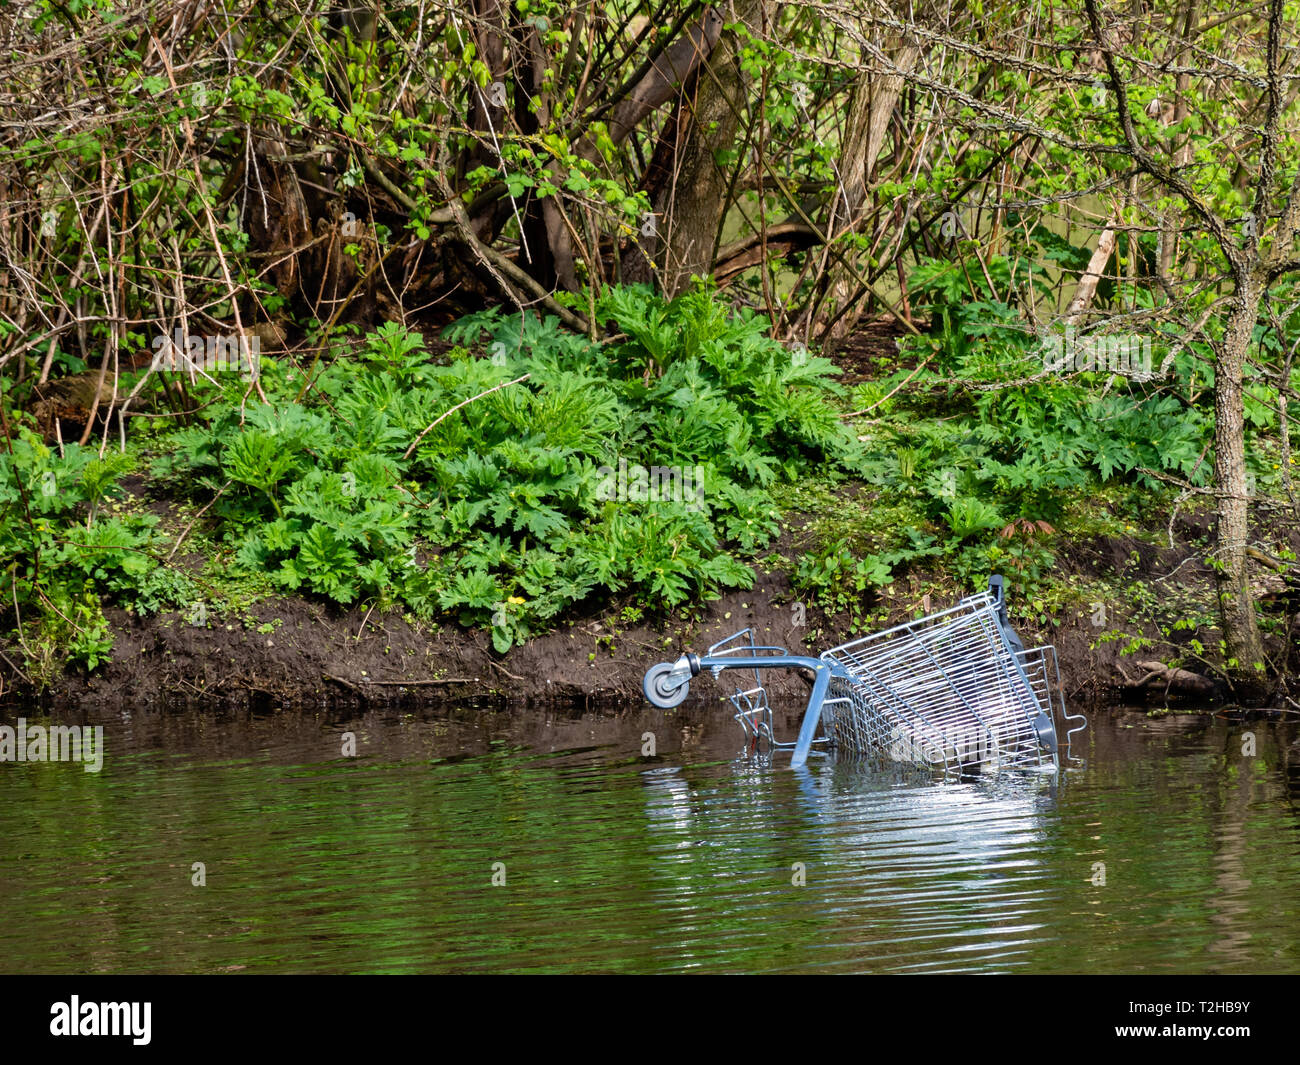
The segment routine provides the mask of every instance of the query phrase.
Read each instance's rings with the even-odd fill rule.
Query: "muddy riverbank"
[[[418,703],[472,695],[535,703],[555,701],[582,704],[638,699],[646,668],[689,649],[698,652],[742,629],[753,628],[757,642],[814,654],[850,636],[849,615],[828,615],[799,601],[785,573],[756,571],[755,587],[664,618],[628,624],[616,607],[563,621],[555,631],[533,639],[503,655],[494,652],[488,634],[463,630],[454,624],[430,625],[398,612],[332,609],[321,603],[289,598],[260,601],[239,617],[207,616],[202,622],[174,611],[147,618],[111,615],[116,637],[112,658],[93,673],[71,672],[46,698],[56,705],[106,705],[188,701],[235,707],[263,704],[302,708],[328,702],[376,706]],[[1066,698],[1079,703],[1142,702],[1160,706],[1189,698],[1211,705],[1233,704],[1233,693],[1207,673],[1148,677],[1150,664],[1172,658],[1154,643],[1160,632],[1148,632],[1152,647],[1130,651],[1141,630],[1124,639],[1104,639],[1098,600],[1015,622],[1027,645],[1050,643],[1057,648]],[[910,589],[904,581],[874,605],[894,623],[949,605],[954,599]],[[775,670],[767,677],[774,697],[799,698],[807,690],[797,675]],[[693,687],[691,699],[719,699],[725,687],[706,678]]]

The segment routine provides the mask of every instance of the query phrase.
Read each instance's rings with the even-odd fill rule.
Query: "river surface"
[[[1283,723],[1232,724],[1207,716],[1150,720],[1136,712],[1094,711],[1075,767],[1058,775],[1020,774],[945,783],[907,781],[820,756],[804,771],[743,752],[739,731],[721,707],[570,712],[464,706],[408,712],[219,714],[179,708],[76,718],[27,710],[28,723],[102,723],[105,759],[98,774],[73,763],[0,763],[0,972],[111,972],[1057,972],[1298,973],[1300,964],[1300,727]],[[342,754],[351,732],[357,754]]]

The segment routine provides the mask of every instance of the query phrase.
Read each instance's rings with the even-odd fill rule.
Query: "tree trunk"
[[[890,58],[901,73],[865,70],[859,76],[852,93],[840,166],[842,195],[833,202],[828,234],[832,239],[859,225],[869,186],[874,177],[876,161],[883,146],[890,121],[904,86],[905,76],[913,70],[921,54],[920,48],[913,41],[895,42]],[[833,270],[830,297],[826,306],[828,316],[833,318],[859,287],[853,268],[838,267]],[[831,336],[842,337],[852,331],[861,311],[856,307],[835,320]],[[850,264],[857,262],[851,251],[848,255]]]
[[[519,262],[548,291],[560,287],[573,292],[579,289],[574,245],[564,221],[558,196],[540,197],[531,190],[521,203],[523,244]],[[537,135],[549,128],[551,117],[550,93],[543,90],[547,56],[546,48],[537,29],[518,22],[516,17],[516,41],[514,109],[515,121],[524,135]],[[555,184],[562,183],[564,176],[556,165]]]
[[[1243,387],[1243,370],[1262,295],[1262,288],[1254,278],[1238,282],[1233,309],[1215,361],[1215,488],[1217,499],[1217,586],[1230,675],[1240,694],[1248,698],[1261,691],[1263,676],[1261,667],[1265,660],[1250,583],[1247,554],[1249,505],[1245,461]]]
[[[741,114],[745,113],[748,79],[742,72],[738,61],[741,44],[734,34],[727,33],[699,72],[693,114],[674,162],[674,174],[655,205],[664,239],[661,272],[663,291],[672,297],[688,287],[692,275],[710,273],[715,240],[725,211],[728,177],[717,156],[733,146]],[[767,24],[769,0],[737,0],[735,18],[758,37]]]
[[[504,83],[507,76],[505,57],[505,17],[500,0],[474,0],[473,6],[476,18],[472,28],[473,39],[480,59],[487,65],[491,79],[488,86],[470,94],[469,107],[469,126],[479,137],[460,155],[456,180],[458,188],[467,173],[481,165],[497,168],[500,164],[496,146],[503,133],[506,116],[505,105],[493,102],[495,95],[491,86],[499,82]],[[497,235],[493,210],[478,213],[471,221],[476,237],[491,242]]]
[[[1179,230],[1182,221],[1178,209],[1171,206],[1165,213],[1159,236],[1158,277],[1165,283],[1171,278],[1179,239]],[[1174,18],[1174,30],[1181,24],[1182,40],[1176,59],[1178,67],[1189,66],[1187,44],[1190,40],[1196,20],[1197,0],[1189,0]],[[1188,112],[1187,96],[1191,88],[1191,76],[1180,72],[1175,79],[1175,100],[1167,121],[1176,125],[1186,120]],[[1169,149],[1170,165],[1176,172],[1189,165],[1191,158],[1191,137],[1184,133],[1170,142]]]

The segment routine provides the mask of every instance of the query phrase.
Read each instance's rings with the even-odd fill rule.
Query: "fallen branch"
[[[425,436],[450,415],[476,400],[503,388],[527,380],[532,374],[527,373],[511,381],[501,383],[465,400],[443,413],[422,431],[403,454],[403,460],[408,459]]]
[[[524,682],[525,678],[519,676],[509,671],[503,666],[492,659],[488,659],[488,664],[504,673],[509,677],[517,681]]]
[[[889,393],[867,407],[860,410],[841,415],[839,420],[846,420],[859,417],[868,413],[880,406],[911,381],[928,363],[932,356],[928,354],[904,380],[900,381]]]
[[[323,673],[323,678],[334,681],[348,688],[365,699],[365,690],[347,679],[327,673]]]
[[[1217,691],[1216,683],[1208,678],[1187,670],[1171,667],[1158,661],[1144,661],[1135,663],[1139,668],[1147,671],[1143,677],[1135,682],[1129,682],[1126,686],[1134,689],[1146,687],[1157,680],[1166,684],[1166,694],[1172,692],[1178,695],[1197,697],[1206,697],[1214,695]]]
[[[1290,564],[1267,553],[1253,546],[1246,546],[1246,556],[1277,572],[1285,572],[1290,568]]]
[[[165,562],[170,563],[172,559],[194,526],[206,511],[218,501],[228,488],[232,485],[234,481],[228,480],[219,490],[210,501],[199,510],[185,528],[181,532]]]
[[[819,238],[815,230],[801,223],[783,223],[768,228],[764,244],[762,233],[755,233],[720,249],[715,257],[712,274],[721,287],[749,268],[763,263],[773,254],[784,258],[817,244]]]

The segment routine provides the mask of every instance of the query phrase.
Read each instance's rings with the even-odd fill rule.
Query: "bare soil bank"
[[[647,667],[688,650],[698,652],[748,626],[759,642],[814,654],[852,637],[849,617],[807,608],[800,626],[789,576],[800,558],[801,542],[792,533],[807,515],[788,514],[784,532],[767,556],[770,572],[756,567],[754,587],[670,616],[629,623],[622,619],[626,601],[563,619],[557,629],[499,656],[485,632],[466,632],[449,619],[438,626],[363,608],[343,610],[299,598],[263,599],[240,617],[212,616],[199,626],[179,612],[138,619],[114,608],[106,611],[117,637],[112,658],[91,674],[70,671],[45,699],[59,706],[199,703],[214,706],[406,705],[473,697],[529,702],[584,704],[641,700],[641,681]],[[1066,698],[1079,703],[1143,703],[1201,708],[1233,704],[1237,697],[1189,655],[1183,672],[1153,670],[1193,646],[1196,630],[1173,629],[1152,619],[1162,605],[1212,616],[1213,574],[1203,558],[1212,533],[1210,515],[1182,510],[1170,524],[1168,513],[1152,513],[1132,537],[1100,536],[1052,543],[1058,562],[1050,583],[1084,590],[1071,601],[1053,604],[1034,619],[1015,622],[1027,646],[1049,642],[1057,648]],[[1300,713],[1300,650],[1297,646],[1299,590],[1262,565],[1256,582],[1261,613],[1287,619],[1286,635],[1270,637],[1266,648],[1284,675],[1261,704]],[[865,597],[868,610],[886,609],[888,619],[871,630],[946,607],[977,588],[924,593],[937,583],[915,573],[893,584],[892,595]],[[871,377],[876,358],[896,354],[897,324],[878,322],[859,330],[832,353],[847,384]],[[1300,531],[1274,510],[1257,513],[1258,542],[1287,545],[1300,554]],[[808,690],[798,675],[774,670],[764,678],[775,702],[801,708]],[[716,700],[733,689],[726,674],[718,684],[706,676],[692,685],[690,700]],[[1114,590],[1127,584],[1152,610],[1141,620]],[[1008,593],[1014,608],[1025,594],[1009,572]],[[10,682],[0,702],[31,697]],[[173,520],[166,499],[149,502],[163,520]],[[1152,641],[1136,653],[1123,654],[1133,636]],[[138,477],[122,482],[147,498],[148,486]],[[1198,633],[1204,645],[1218,639],[1209,624]],[[1123,631],[1127,638],[1103,642],[1107,630]],[[1099,623],[1094,607],[1100,600],[1107,616]]]
[[[621,621],[618,607],[563,621],[556,630],[499,655],[484,632],[466,632],[453,623],[426,625],[397,613],[337,609],[301,599],[265,599],[240,618],[213,616],[202,626],[174,612],[143,619],[110,611],[117,637],[112,660],[91,674],[71,673],[48,699],[59,706],[200,702],[206,705],[307,707],[330,703],[395,706],[473,696],[532,703],[597,703],[641,699],[641,680],[647,667],[691,649],[698,652],[748,626],[760,642],[814,654],[849,637],[847,616],[829,616],[810,606],[801,624],[787,573],[757,571],[753,590],[730,593],[693,611],[630,624]],[[1150,677],[1146,663],[1171,657],[1157,647],[1134,654],[1120,654],[1127,641],[1099,642],[1100,629],[1085,603],[1057,612],[1057,624],[1016,623],[1027,645],[1048,642],[1057,646],[1066,698],[1076,703],[1147,702],[1158,705],[1182,701],[1204,707],[1232,704],[1234,694],[1216,681],[1190,674]],[[1210,582],[1210,571],[1179,548],[1163,552],[1148,544],[1105,539],[1072,545],[1058,565],[1082,576],[1111,569],[1138,552],[1144,572],[1156,577],[1180,565],[1180,582]],[[919,577],[898,581],[882,601],[893,623],[950,605],[957,597],[923,599]],[[773,698],[803,703],[808,688],[797,674],[773,670],[765,679]],[[716,700],[731,690],[726,675],[719,684],[704,676],[692,686],[691,699]],[[1265,703],[1283,708],[1297,693],[1284,682]],[[1296,651],[1274,641],[1279,660]]]

